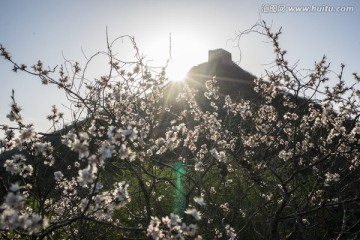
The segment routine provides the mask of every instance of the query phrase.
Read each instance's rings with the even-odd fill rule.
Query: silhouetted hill
[[[255,76],[244,70],[239,66],[233,62],[229,63],[225,63],[221,61],[217,60],[212,61],[203,63],[199,65],[192,67],[189,72],[187,76],[186,81],[191,86],[201,91],[201,89],[205,89],[205,82],[215,76],[218,83],[220,93],[224,95],[228,94],[236,97],[238,96],[242,98],[251,98],[255,96],[253,89]]]
[[[208,62],[205,62],[191,68],[188,73],[184,82],[171,82],[165,93],[168,103],[175,103],[175,98],[185,82],[192,88],[198,91],[196,98],[197,102],[202,106],[206,101],[204,94],[206,90],[205,84],[207,80],[211,79],[215,76],[217,81],[217,85],[219,88],[219,94],[222,98],[227,95],[231,95],[233,99],[254,99],[257,95],[254,91],[254,80],[256,77],[243,69],[232,61],[230,53],[222,49],[218,49],[214,50],[210,50]]]

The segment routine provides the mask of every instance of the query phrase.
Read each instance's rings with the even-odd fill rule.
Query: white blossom
[[[188,209],[187,209],[184,211],[185,213],[193,216],[197,221],[200,220],[201,220],[201,216],[202,216],[201,212],[199,211],[195,208],[190,208]]]

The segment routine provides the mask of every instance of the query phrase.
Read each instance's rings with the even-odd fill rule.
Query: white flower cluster
[[[5,170],[9,172],[13,175],[19,175],[25,178],[32,175],[33,171],[33,169],[32,165],[28,164],[26,164],[26,159],[24,155],[20,154],[15,154],[12,158],[5,161],[4,166],[7,169]]]
[[[219,97],[218,93],[219,89],[220,88],[216,85],[217,79],[216,81],[216,77],[211,78],[213,79],[207,80],[205,83],[205,87],[206,85],[207,90],[204,94],[204,96],[208,99],[212,99],[217,100]]]
[[[149,225],[147,229],[147,236],[151,236],[154,240],[161,239],[168,239],[166,240],[175,239],[186,239],[187,236],[200,240],[202,237],[196,233],[196,225],[193,224],[187,225],[183,223],[181,218],[176,214],[170,213],[170,217],[166,216],[162,217],[161,221],[156,217],[152,217]],[[195,220],[197,221],[201,220],[201,213],[195,208],[190,208],[184,211],[184,212],[194,217]],[[203,197],[194,197],[195,203],[202,207],[206,205],[205,201],[204,201]]]
[[[88,216],[94,215],[97,219],[110,220],[114,211],[122,207],[131,201],[130,197],[128,193],[128,189],[129,185],[125,182],[121,182],[119,183],[115,183],[113,187],[115,188],[111,191],[104,191],[97,195],[90,202],[89,198],[85,198],[81,200],[81,205],[80,209],[84,212],[86,211]],[[96,187],[95,185],[96,192],[103,188],[102,184],[97,183]]]
[[[4,202],[0,207],[0,213],[1,211],[0,220],[0,229],[6,229],[10,231],[19,228],[26,230],[31,234],[40,232],[49,225],[48,219],[46,217],[42,217],[38,214],[28,210],[31,209],[25,209],[25,202],[26,198],[20,191],[22,187],[17,184],[13,184],[10,188],[10,192],[6,196]]]
[[[198,240],[202,239],[200,235],[196,236],[196,225],[192,224],[188,225],[182,222],[181,218],[178,215],[171,213],[170,218],[167,216],[162,218],[161,222],[157,217],[152,217],[149,225],[147,229],[147,236],[151,237],[155,240],[162,239],[166,240],[175,239],[184,240],[188,236]]]
[[[220,162],[226,162],[227,160],[227,158],[225,152],[223,151],[218,152],[215,148],[214,148],[210,150],[210,154],[217,160]]]
[[[79,136],[73,132],[71,131],[64,136],[62,142],[67,146],[71,148],[71,150],[72,150],[78,153],[79,157],[79,159],[83,159],[89,156],[89,141],[88,143],[89,138],[88,134],[85,132],[81,132],[80,131]]]
[[[78,181],[79,185],[83,187],[87,187],[89,183],[90,184],[93,183],[96,178],[96,174],[98,171],[97,165],[94,163],[90,164],[84,169],[78,171]]]
[[[324,184],[326,186],[330,186],[328,185],[332,182],[338,182],[340,179],[340,175],[337,173],[333,173],[327,172],[325,175],[326,178]]]
[[[251,101],[242,99],[238,102],[233,103],[231,98],[228,94],[225,98],[224,110],[225,109],[227,109],[229,114],[230,113],[234,115],[232,116],[237,116],[238,114],[242,117],[240,118],[246,119],[251,118],[253,115],[250,103],[250,102]]]

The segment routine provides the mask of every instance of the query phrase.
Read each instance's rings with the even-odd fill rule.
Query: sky
[[[110,40],[123,35],[133,36],[140,51],[155,65],[164,65],[169,58],[170,34],[171,36],[171,59],[169,73],[171,78],[177,80],[182,79],[191,67],[207,61],[208,50],[222,48],[230,52],[234,61],[244,69],[260,77],[275,57],[272,46],[265,37],[255,33],[242,36],[239,42],[235,41],[238,33],[248,29],[260,20],[264,20],[276,30],[282,26],[280,42],[283,48],[287,50],[290,63],[296,63],[300,69],[309,69],[325,54],[330,62],[332,70],[339,71],[341,62],[346,65],[345,78],[350,79],[353,72],[360,72],[360,62],[358,58],[360,51],[360,33],[358,26],[360,19],[360,2],[356,0],[307,0],[303,1],[285,0],[256,0],[250,1],[236,0],[73,0],[0,0],[0,42],[11,54],[14,61],[30,66],[40,59],[47,66],[53,67],[64,63],[65,59],[74,60],[85,63],[87,57],[99,51],[106,50],[106,30]],[[23,109],[24,123],[34,123],[36,128],[46,132],[50,125],[46,118],[55,103],[66,114],[67,101],[63,93],[54,86],[43,86],[38,79],[23,73],[13,73],[11,64],[0,58],[0,124],[12,124],[5,118],[9,111],[11,90],[15,89],[15,98]],[[131,54],[125,42],[119,54],[127,58]],[[104,72],[100,65],[92,68],[93,73],[101,76]],[[298,7],[304,11],[294,12],[294,7]],[[351,11],[341,11],[346,7],[352,7]],[[64,119],[72,120],[68,113]]]

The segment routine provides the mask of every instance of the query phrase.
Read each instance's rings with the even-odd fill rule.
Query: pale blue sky
[[[360,62],[358,58],[360,51],[360,33],[358,25],[360,21],[360,5],[359,1],[329,0],[300,1],[286,0],[255,0],[251,1],[235,0],[191,0],[123,0],[27,0],[0,0],[0,41],[11,53],[13,59],[20,63],[24,63],[30,66],[39,59],[43,60],[46,66],[53,66],[63,63],[63,57],[81,62],[85,61],[81,48],[88,56],[106,48],[106,26],[111,39],[125,34],[134,36],[141,51],[157,63],[165,63],[168,55],[169,32],[172,36],[172,53],[174,64],[178,70],[176,74],[180,75],[192,66],[207,61],[208,49],[224,48],[233,54],[233,60],[238,60],[239,53],[233,42],[228,41],[236,36],[236,32],[250,28],[260,17],[270,23],[276,28],[283,26],[283,34],[280,41],[288,51],[290,60],[294,62],[298,60],[300,68],[311,68],[314,62],[326,54],[334,70],[338,70],[341,62],[347,65],[346,76],[350,77],[352,72],[360,72]],[[11,89],[15,89],[18,102],[24,109],[23,114],[26,123],[32,122],[42,130],[46,129],[46,116],[54,103],[58,105],[65,102],[61,92],[54,87],[41,85],[37,79],[22,73],[15,74],[11,70],[12,66],[1,58],[0,63],[0,123],[8,122],[5,117],[9,110]],[[264,43],[265,38],[252,33],[241,40],[242,59],[240,66],[258,76],[263,72],[264,64],[271,62],[274,58],[271,44]],[[353,6],[355,11],[346,13],[314,12],[293,13],[288,9],[292,6]],[[265,13],[261,8],[268,4],[285,4],[286,10],[282,13]],[[96,69],[100,76],[103,69]],[[71,119],[70,115],[65,118]]]

